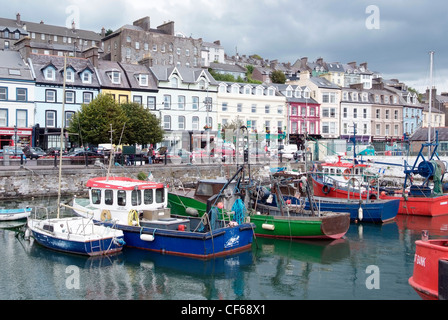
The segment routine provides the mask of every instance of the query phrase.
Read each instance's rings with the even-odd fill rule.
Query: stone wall
[[[58,194],[59,176],[59,169],[55,167],[51,168],[44,168],[34,167],[30,168],[26,167],[7,170],[4,166],[0,172],[0,199],[7,199],[24,198],[42,196],[55,196]],[[181,185],[188,186],[200,179],[222,177],[231,177],[236,171],[236,165],[149,165],[142,166],[113,168],[110,175],[119,176],[126,176],[134,178],[141,172],[147,175],[151,174],[154,180],[166,183],[170,185]],[[68,169],[63,167],[61,178],[61,195],[85,195],[87,191],[86,184],[87,180],[94,177],[105,176],[107,173],[105,169],[92,166],[88,167],[82,166],[70,166]],[[268,177],[268,171],[266,167],[261,165],[250,165],[252,177],[256,178],[261,177]]]

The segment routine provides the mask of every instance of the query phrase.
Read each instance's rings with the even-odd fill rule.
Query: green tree
[[[128,119],[124,133],[129,144],[134,144],[134,143],[143,145],[148,143],[155,144],[162,141],[164,133],[160,125],[160,120],[146,108],[139,104],[135,103],[128,103],[120,105],[124,111]]]
[[[284,73],[280,70],[276,70],[272,72],[270,76],[272,83],[283,84],[286,82],[286,77]]]
[[[84,144],[87,143],[95,145],[102,143],[108,143],[110,140],[110,134],[111,124],[115,133],[112,140],[114,144],[118,143],[121,135],[116,133],[117,131],[121,133],[121,131],[125,123],[129,121],[124,110],[120,106],[113,98],[107,95],[100,94],[88,104],[83,104],[78,112],[75,113],[69,126],[67,129],[69,133],[75,134],[79,134],[80,138],[80,143]],[[128,143],[125,136],[121,143]]]

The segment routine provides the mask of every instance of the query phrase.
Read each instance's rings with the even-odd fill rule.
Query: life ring
[[[129,211],[128,216],[128,225],[131,226],[140,226],[139,223],[139,215],[137,211],[133,209]]]
[[[350,176],[349,178],[350,173],[350,169],[345,169],[343,173],[343,174],[345,180],[349,180]]]
[[[101,219],[102,221],[111,220],[111,215],[110,210],[108,210],[104,209],[103,211],[102,209],[101,215]]]
[[[328,185],[324,185],[322,188],[322,192],[326,195],[329,194],[330,191],[330,187]]]

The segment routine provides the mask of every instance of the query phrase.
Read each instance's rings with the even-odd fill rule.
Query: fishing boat
[[[438,138],[433,142],[423,143],[416,159],[412,167],[405,162],[404,169],[405,178],[401,189],[397,190],[379,186],[378,179],[373,176],[367,184],[345,185],[322,173],[314,173],[312,176],[314,195],[320,197],[325,197],[349,199],[367,199],[400,200],[398,214],[402,214],[428,216],[433,217],[448,214],[448,194],[444,193],[442,182],[445,173],[446,165],[439,159],[437,151],[438,145]],[[431,150],[430,156],[425,158],[426,148]],[[377,184],[373,185],[372,180]],[[362,181],[361,177],[358,181]]]
[[[97,222],[123,231],[126,246],[162,253],[204,259],[231,254],[250,249],[253,238],[253,225],[249,223],[219,220],[217,214],[217,208],[208,203],[210,209],[201,217],[188,217],[171,214],[171,210],[168,206],[168,186],[162,183],[150,181],[143,181],[125,177],[107,177],[92,178],[88,180],[89,198],[75,198],[71,207],[79,216],[91,217]]]
[[[182,189],[172,190],[169,194],[169,205],[178,213],[186,216],[190,215],[199,216],[204,214],[205,203],[203,197],[214,194],[214,199],[218,202],[221,216],[225,219],[230,219],[237,212],[245,211],[245,214],[255,226],[254,232],[256,236],[291,239],[339,239],[347,232],[350,222],[349,213],[338,213],[311,211],[295,205],[285,203],[280,206],[272,206],[272,204],[263,203],[269,196],[262,187],[253,185],[249,182],[242,182],[240,178],[233,183],[235,176],[229,180],[221,179],[210,179],[200,180],[195,189],[186,190]],[[242,203],[252,203],[248,210],[242,209]]]
[[[27,218],[27,231],[41,245],[51,249],[64,252],[91,256],[111,254],[122,250],[124,242],[124,236],[122,231],[116,230],[102,226],[96,226],[91,218],[87,219],[79,217],[61,217],[60,212],[62,156],[60,157],[59,168],[58,203],[56,218],[50,218],[47,210],[45,210],[45,216],[39,216],[37,207],[33,214]],[[63,150],[64,132],[61,126],[60,141],[60,155]],[[65,123],[64,118],[65,114],[64,109],[65,104],[63,101],[61,114],[62,118],[61,123]],[[64,63],[63,76],[66,72],[66,54],[64,57]],[[64,75],[63,89],[63,96],[65,96],[65,84],[66,78]]]
[[[24,208],[14,209],[0,209],[0,221],[9,221],[25,219],[30,215],[32,209],[28,207]]]
[[[384,223],[394,220],[397,215],[400,201],[399,199],[386,200],[378,199],[373,200],[369,199],[358,200],[354,199],[347,199],[323,197],[314,197],[314,205],[322,211],[343,212],[349,212],[351,221],[361,222]],[[306,200],[305,209],[310,209],[310,202]]]
[[[435,300],[440,299],[439,292],[440,285],[439,281],[441,273],[446,275],[447,268],[440,269],[440,261],[444,261],[448,260],[448,239],[429,239],[427,231],[422,231],[422,239],[415,242],[416,245],[416,249],[414,257],[414,265],[413,274],[408,281],[411,286],[419,295],[422,299],[429,300]]]

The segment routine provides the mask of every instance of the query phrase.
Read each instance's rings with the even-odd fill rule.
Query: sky
[[[40,1],[30,0],[12,1],[0,0],[0,17],[14,19],[19,12],[23,21],[38,22],[43,21],[47,24],[67,26],[74,20],[79,28],[100,32],[102,27],[114,30],[145,16],[150,16],[151,28],[155,28],[167,21],[174,21],[175,31],[209,42],[220,40],[227,55],[248,55],[257,54],[265,59],[293,63],[306,56],[310,62],[322,57],[326,62],[347,62],[367,63],[370,70],[381,73],[384,79],[397,79],[422,92],[432,84],[437,88],[438,94],[448,91],[448,0],[367,0],[221,0],[82,0],[62,1],[46,0]],[[432,79],[430,75],[430,51],[434,52]]]

